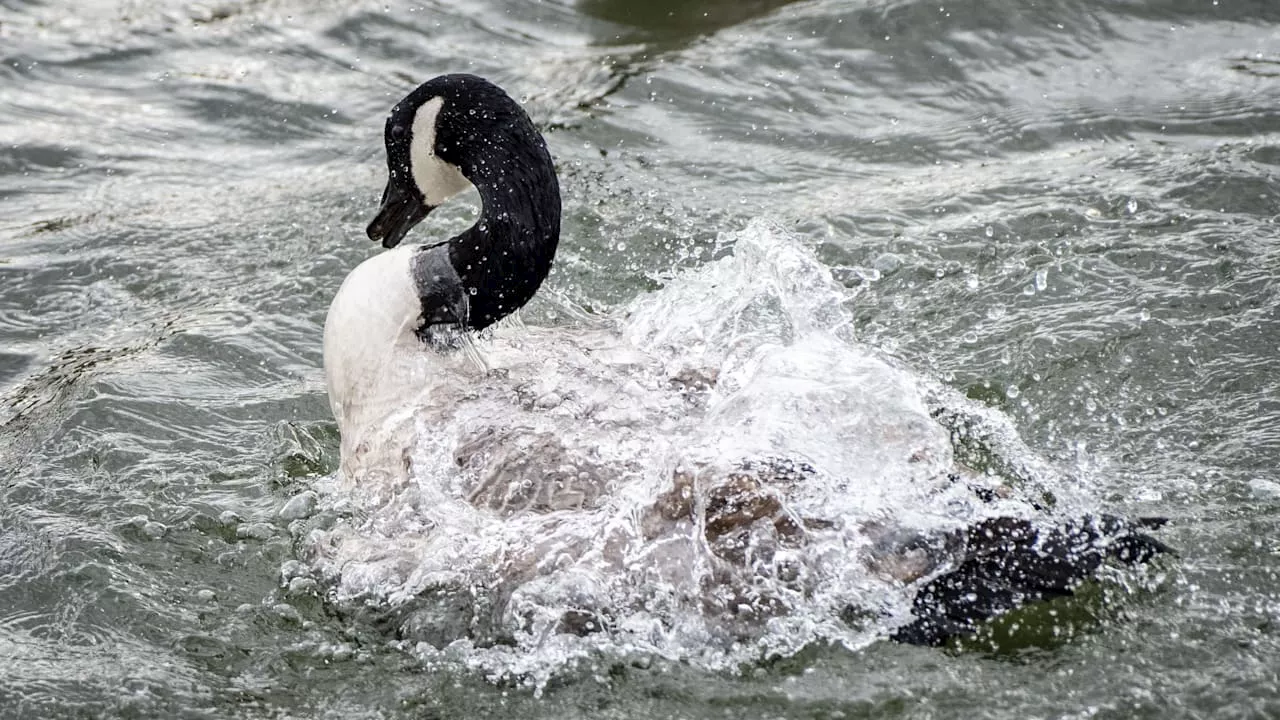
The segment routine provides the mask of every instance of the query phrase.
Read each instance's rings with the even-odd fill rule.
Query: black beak
[[[414,188],[391,179],[386,186],[378,213],[367,228],[367,236],[375,242],[380,241],[384,248],[392,248],[399,244],[410,229],[426,217],[435,208],[425,204],[420,193]]]

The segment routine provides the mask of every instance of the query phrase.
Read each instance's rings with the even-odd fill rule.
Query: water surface
[[[269,0],[219,3],[6,3],[0,11],[0,660],[0,714],[15,717],[455,717],[522,714],[529,717],[1268,717],[1279,714],[1280,402],[1277,221],[1280,205],[1280,5],[1236,0],[876,2],[869,0],[630,2],[307,3]],[[580,667],[562,672],[538,695],[460,668],[432,667],[394,645],[385,628],[281,587],[280,570],[297,552],[278,508],[336,466],[337,440],[319,372],[323,314],[344,273],[374,250],[361,235],[382,187],[381,117],[419,81],[448,70],[489,76],[525,102],[558,160],[568,219],[549,293],[524,313],[527,324],[553,324],[566,302],[603,314],[717,254],[717,238],[762,217],[790,228],[849,289],[857,336],[926,374],[1010,415],[1026,443],[1073,475],[1106,508],[1173,518],[1164,539],[1181,549],[1175,577],[1158,592],[1132,597],[1064,643],[1009,653],[943,652],[876,643],[856,651],[825,646],[727,674],[662,662]],[[467,222],[469,209],[449,207],[434,231]]]

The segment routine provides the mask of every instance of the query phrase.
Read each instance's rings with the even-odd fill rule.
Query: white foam
[[[993,510],[951,477],[958,471],[947,429],[930,416],[929,400],[948,392],[852,340],[846,291],[798,240],[762,221],[733,236],[734,254],[677,277],[664,289],[638,299],[604,328],[502,328],[480,344],[489,372],[467,361],[421,353],[418,367],[405,371],[403,401],[369,427],[341,429],[382,440],[344,449],[343,467],[323,502],[347,510],[347,518],[307,541],[313,566],[331,582],[335,601],[398,609],[410,646],[426,659],[448,658],[490,674],[542,682],[560,669],[590,654],[655,655],[721,669],[825,639],[857,648],[881,635],[905,614],[911,595],[909,583],[943,568],[942,533]],[[1029,504],[1012,498],[999,503],[999,512],[1029,513]],[[934,555],[909,546],[922,537],[936,539]]]

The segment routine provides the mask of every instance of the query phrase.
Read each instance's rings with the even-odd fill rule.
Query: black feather
[[[1163,553],[1172,554],[1174,550],[1141,530],[1158,528],[1166,522],[1161,518],[1144,518],[1135,522],[1107,514],[1044,527],[1022,519],[1000,517],[984,520],[965,531],[965,557],[958,566],[926,583],[918,592],[912,604],[913,622],[897,630],[890,638],[903,643],[937,646],[956,636],[974,632],[981,623],[1032,602],[1072,595],[1083,582],[1093,577],[1105,561],[1112,560],[1129,565],[1142,564]]]

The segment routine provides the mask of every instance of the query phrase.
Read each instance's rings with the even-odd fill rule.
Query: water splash
[[[459,663],[494,678],[515,678],[539,688],[558,671],[591,656],[660,657],[726,670],[823,640],[861,648],[906,619],[913,589],[955,559],[955,529],[981,516],[1032,514],[1035,495],[1007,487],[980,499],[974,488],[1004,481],[1030,486],[1034,471],[999,452],[1026,453],[997,418],[977,413],[947,391],[852,340],[847,292],[797,239],[760,220],[731,238],[733,254],[684,274],[598,327],[501,329],[480,344],[487,370],[465,356],[417,353],[386,380],[401,387],[367,426],[344,428],[342,471],[326,481],[323,504],[340,518],[329,527],[312,531],[303,545],[314,570],[330,584],[333,601],[347,608],[373,608],[423,660]],[[993,448],[969,469],[957,461],[952,441],[959,436]]]

